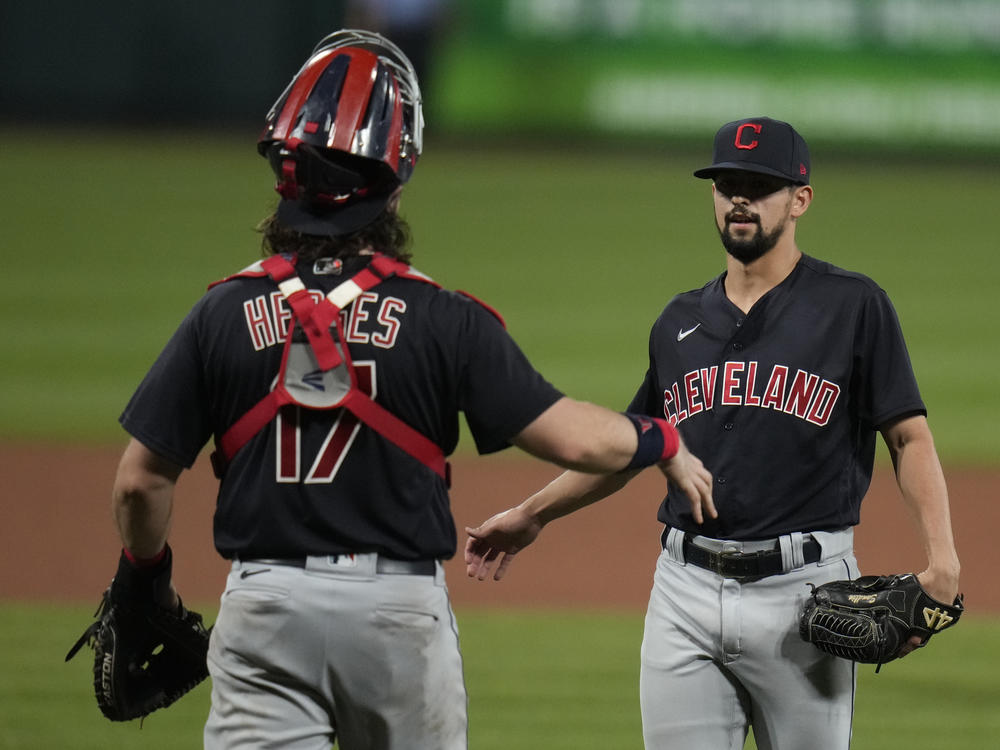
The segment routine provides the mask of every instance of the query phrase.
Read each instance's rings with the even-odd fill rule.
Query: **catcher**
[[[865,576],[852,580],[840,580],[814,587],[803,608],[799,625],[801,637],[827,653],[861,663],[875,663],[877,673],[883,664],[907,654],[926,643],[932,635],[956,624],[964,608],[963,596],[959,594],[951,605],[941,602],[926,593],[915,574],[884,576]]]
[[[166,703],[204,674],[200,621],[185,611],[169,586],[167,537],[176,480],[214,436],[213,467],[220,479],[213,534],[216,550],[232,563],[207,652],[213,694],[204,733],[205,749],[270,748],[365,750],[465,750],[468,745],[467,701],[461,652],[442,561],[453,556],[458,541],[450,506],[447,456],[457,448],[461,414],[481,454],[513,446],[560,466],[600,472],[632,471],[655,464],[691,497],[711,496],[711,476],[665,419],[634,417],[564,396],[531,365],[494,311],[467,295],[445,290],[409,265],[409,227],[397,209],[421,150],[423,127],[420,91],[413,66],[396,44],[373,32],[346,28],[322,39],[270,111],[256,148],[274,173],[281,200],[261,225],[265,258],[212,287],[191,309],[144,378],[119,420],[131,437],[117,470],[112,503],[126,555],[108,595],[103,621],[87,634],[113,656],[98,661],[98,700],[117,685],[141,686],[148,702],[139,709],[125,687],[106,702],[123,718]],[[164,636],[164,651],[175,655],[142,662],[152,637],[122,655],[120,634],[138,634],[164,617],[166,611],[198,633],[189,650]]]
[[[149,559],[138,558],[127,548],[123,548],[117,573],[104,595],[96,614],[97,620],[89,626],[67,654],[66,661],[70,660],[86,642],[94,651],[94,687],[98,708],[111,721],[125,721],[144,717],[159,708],[167,707],[192,689],[208,676],[207,659],[209,632],[203,624],[201,615],[185,608],[171,583],[172,552],[165,543],[160,552]]]

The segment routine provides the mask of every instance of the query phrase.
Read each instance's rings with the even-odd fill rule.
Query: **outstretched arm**
[[[543,527],[551,521],[605,498],[622,488],[639,470],[607,474],[589,474],[576,471],[567,471],[541,490],[517,506],[494,516],[478,527],[465,529],[469,535],[465,550],[465,558],[468,576],[485,580],[492,570],[495,581],[502,579],[515,555],[535,540]],[[689,452],[680,439],[677,452],[672,458],[657,464],[660,469],[690,500],[695,519],[701,524],[705,514],[714,519],[717,515],[712,498],[712,477],[700,460]]]
[[[468,576],[484,580],[493,572],[493,580],[502,580],[515,555],[534,541],[546,523],[606,497],[622,488],[635,473],[625,474],[596,475],[568,470],[519,505],[495,515],[475,528],[466,527],[468,537],[465,549],[465,560]]]
[[[622,414],[591,403],[562,397],[511,439],[514,445],[532,455],[565,468],[585,472],[604,473],[618,471],[626,467],[635,455],[638,445],[636,428],[631,420]],[[672,432],[673,428],[666,426]]]
[[[915,519],[919,536],[927,559],[927,568],[917,576],[927,593],[942,602],[951,603],[959,592],[960,564],[952,533],[948,493],[943,473],[930,430],[925,417],[919,415],[901,419],[882,428],[882,433],[892,459],[897,481],[904,503]],[[920,645],[917,638],[912,647]]]

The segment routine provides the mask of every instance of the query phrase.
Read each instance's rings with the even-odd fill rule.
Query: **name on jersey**
[[[340,311],[347,343],[368,344],[387,349],[395,345],[401,326],[401,316],[408,309],[404,300],[390,296],[382,298],[375,291],[361,293],[348,309]],[[266,295],[260,295],[244,302],[243,307],[251,344],[256,352],[284,342],[294,315],[281,292],[276,291]],[[317,302],[323,298],[322,292],[310,289],[310,293]]]
[[[693,370],[664,390],[663,395],[664,415],[674,426],[697,414],[713,409],[716,403],[722,406],[755,407],[783,412],[819,426],[827,424],[841,392],[840,385],[800,369],[793,374],[788,366],[775,364],[769,372],[761,370],[757,362],[730,361],[720,365]]]

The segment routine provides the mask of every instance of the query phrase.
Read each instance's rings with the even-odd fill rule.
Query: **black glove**
[[[964,610],[963,598],[960,594],[950,606],[927,595],[915,574],[885,576],[864,576],[854,580],[834,581],[814,588],[801,613],[799,628],[801,637],[827,653],[859,662],[881,665],[898,657],[901,649],[911,636],[918,635],[926,642],[931,635],[955,624]]]
[[[94,651],[94,689],[98,705],[103,714],[112,721],[124,721],[144,717],[153,711],[170,705],[209,676],[206,661],[210,632],[204,626],[200,614],[187,610],[179,600],[175,609],[162,606],[168,599],[173,555],[168,546],[164,558],[152,568],[136,568],[122,552],[117,573],[104,595],[95,615],[97,621],[90,625],[66,656],[66,661],[72,658],[86,642]]]

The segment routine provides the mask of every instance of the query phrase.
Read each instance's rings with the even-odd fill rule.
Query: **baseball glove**
[[[208,676],[206,661],[210,632],[204,627],[201,615],[185,608],[178,598],[176,608],[166,608],[160,603],[170,600],[169,587],[172,555],[168,546],[164,559],[151,569],[135,568],[122,553],[117,574],[104,594],[95,616],[97,620],[89,626],[66,655],[67,662],[86,644],[94,650],[94,689],[98,706],[105,717],[113,721],[125,721],[146,716],[157,709],[168,706],[192,689]]]
[[[926,644],[931,635],[955,624],[964,610],[963,596],[959,595],[951,605],[938,601],[927,594],[914,574],[883,576],[864,576],[854,580],[841,580],[813,587],[800,616],[799,629],[802,638],[830,654],[863,663],[874,663],[878,672],[881,665],[899,657],[901,649],[913,635],[921,636]]]

